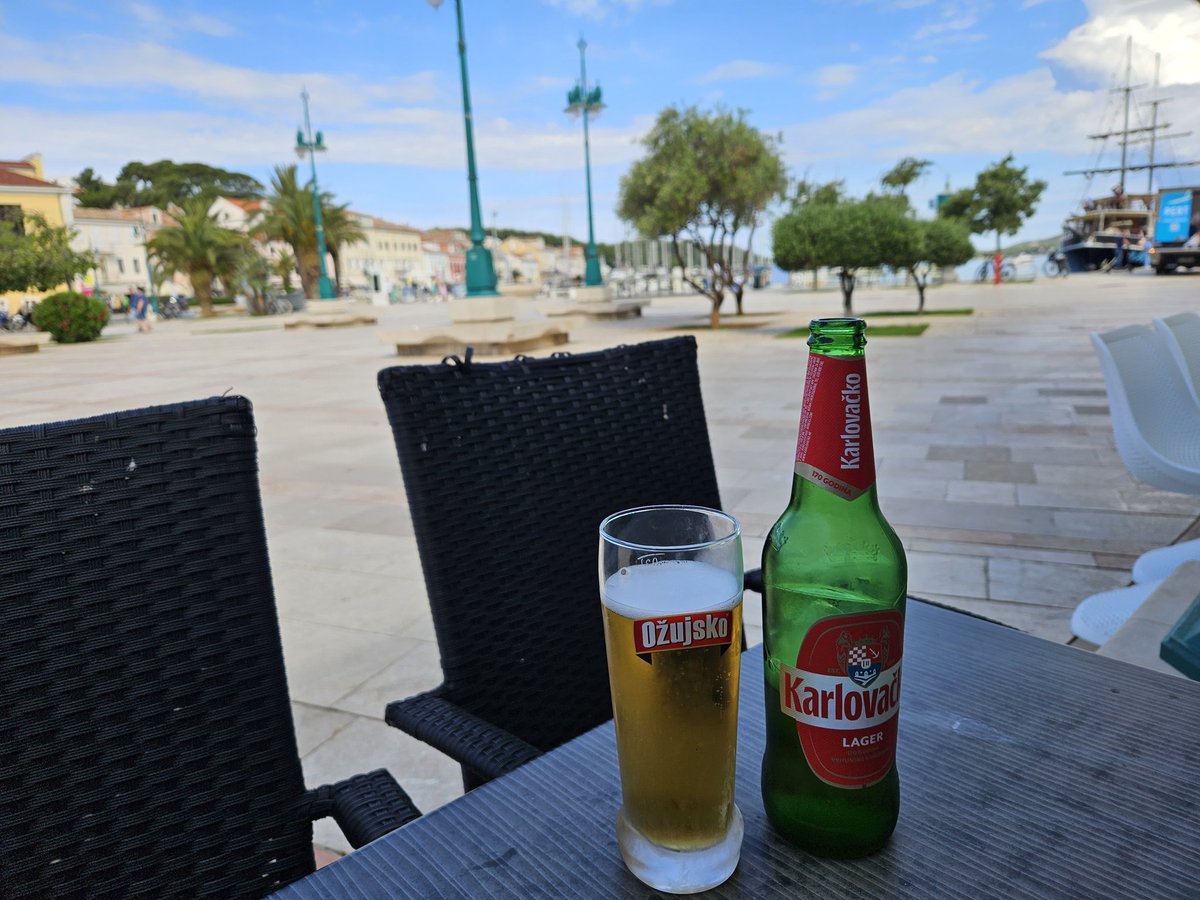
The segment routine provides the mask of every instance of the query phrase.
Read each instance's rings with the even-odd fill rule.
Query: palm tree
[[[267,200],[268,210],[261,222],[261,228],[266,238],[290,245],[296,258],[303,290],[308,297],[318,296],[319,266],[316,249],[316,236],[311,192],[298,182],[297,165],[276,166],[271,181],[271,190]]]
[[[328,250],[333,259],[335,270],[336,292],[339,297],[342,293],[342,279],[343,273],[340,252],[344,246],[365,241],[366,236],[360,224],[349,216],[348,204],[334,205],[331,194],[322,193],[322,212],[323,226]]]
[[[279,241],[290,245],[297,261],[302,285],[307,297],[319,297],[320,263],[318,259],[312,185],[300,183],[297,165],[277,166],[271,180],[271,191],[266,201],[268,209],[259,226],[266,239]],[[334,205],[332,194],[322,192],[321,198],[323,227],[328,251],[337,263],[339,247],[365,240],[362,229],[348,217],[346,205]],[[337,272],[340,281],[341,270],[339,265]]]
[[[190,279],[203,316],[212,316],[212,289],[214,280],[235,270],[238,260],[246,251],[246,237],[218,224],[215,216],[208,213],[213,199],[204,193],[187,199],[174,214],[177,225],[163,227],[146,245],[149,253],[163,269],[185,272]]]
[[[271,264],[271,274],[278,276],[281,280],[283,292],[288,293],[292,292],[292,276],[296,269],[297,264],[295,256],[290,252],[283,250]]]

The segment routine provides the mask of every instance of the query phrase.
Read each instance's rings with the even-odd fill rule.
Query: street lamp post
[[[458,46],[460,61],[469,184],[472,247],[466,253],[465,276],[467,297],[498,296],[492,253],[484,245],[485,233],[481,216],[474,151],[473,130],[466,57],[466,47],[461,0],[455,0],[457,18]],[[441,6],[443,0],[427,0],[434,9]]]
[[[585,170],[587,189],[588,221],[588,242],[586,250],[585,285],[589,287],[598,287],[603,285],[597,249],[594,237],[592,192],[590,170],[589,113],[599,113],[604,107],[600,85],[589,88],[586,76],[585,55],[586,43],[582,37],[577,44],[580,52],[581,70],[580,80],[574,88],[568,92],[568,106],[565,111],[573,115],[582,115],[584,135],[585,159]]]
[[[336,294],[334,287],[328,275],[325,261],[326,253],[326,245],[315,163],[315,152],[324,152],[326,148],[321,131],[316,132],[315,139],[311,128],[308,102],[309,96],[306,89],[301,93],[304,109],[304,128],[297,131],[296,152],[301,159],[307,153],[310,159],[312,180],[315,227],[320,276],[319,281],[319,297],[323,300],[335,298]]]

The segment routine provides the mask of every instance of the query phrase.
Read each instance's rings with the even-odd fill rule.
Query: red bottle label
[[[837,495],[854,500],[875,483],[875,471],[864,357],[844,358],[824,356],[814,353],[809,356],[796,456],[795,474]]]
[[[796,667],[781,666],[780,689],[780,711],[796,721],[798,737],[809,766],[821,780],[836,787],[863,788],[876,784],[891,770],[895,754],[900,693],[903,621],[899,611],[890,610],[824,618],[811,627],[798,650]]]

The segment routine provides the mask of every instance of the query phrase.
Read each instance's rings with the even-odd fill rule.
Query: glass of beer
[[[623,802],[616,823],[619,846],[627,867],[644,883],[663,892],[682,894],[703,891],[725,882],[738,864],[744,828],[734,797],[740,648],[742,641],[742,593],[743,563],[739,522],[721,511],[691,506],[652,506],[617,512],[600,525],[599,573]]]

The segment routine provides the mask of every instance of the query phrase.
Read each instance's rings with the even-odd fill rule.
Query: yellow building
[[[48,225],[56,227],[73,227],[73,188],[54,183],[46,179],[40,154],[36,153],[18,161],[0,161],[0,223],[5,223],[12,227],[24,228],[26,214],[37,213],[44,217]],[[48,293],[15,293],[0,295],[0,299],[10,312],[18,310],[27,298],[36,299]],[[66,289],[64,284],[54,290]]]

